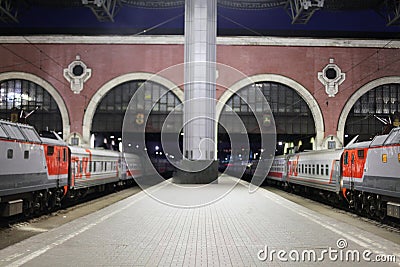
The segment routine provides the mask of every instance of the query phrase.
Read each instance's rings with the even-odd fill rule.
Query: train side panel
[[[78,189],[90,187],[103,184],[118,182],[120,177],[119,163],[120,157],[120,153],[113,151],[79,148],[81,147],[70,147],[71,167],[70,188]]]
[[[1,179],[0,188],[0,196],[4,196],[21,193],[37,190],[44,189],[50,186],[47,175],[46,163],[43,146],[38,144],[10,141],[2,139],[0,142],[0,181]]]
[[[313,188],[334,192],[339,193],[340,191],[340,158],[343,150],[328,150],[324,151],[306,152],[292,155],[288,158],[288,174],[287,181],[291,184],[296,184]]]
[[[269,172],[267,176],[267,180],[268,179],[280,182],[284,182],[286,181],[287,173],[287,156],[282,156],[284,155],[280,156],[276,156],[274,159]]]
[[[132,179],[142,176],[142,171],[141,162],[139,156],[134,154],[128,153],[123,153],[123,156],[120,162],[121,170],[121,180]]]
[[[44,152],[46,160],[47,172],[48,178],[56,187],[60,187],[64,186],[68,184],[69,157],[68,146],[64,142],[50,139],[42,138],[43,142]]]

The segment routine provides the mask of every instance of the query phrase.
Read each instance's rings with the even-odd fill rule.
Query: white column
[[[216,69],[215,65],[216,57],[216,30],[217,8],[217,0],[185,0],[185,64],[185,76],[184,97],[185,101],[184,108],[184,136],[183,149],[184,157],[191,160],[215,160],[216,156],[215,145],[216,141],[215,128]]]

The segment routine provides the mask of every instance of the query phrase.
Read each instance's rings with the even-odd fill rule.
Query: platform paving
[[[213,203],[195,208],[174,207],[156,200],[144,192],[139,193],[96,212],[30,238],[0,251],[0,266],[308,266],[312,265],[337,266],[377,266],[376,256],[384,257],[393,255],[396,259],[396,263],[379,263],[379,266],[400,266],[400,246],[396,244],[347,224],[325,216],[298,205],[264,189],[260,189],[250,194],[246,182],[240,181],[228,194]],[[204,192],[197,194],[174,193],[176,187],[168,182],[150,188],[149,192],[158,192],[158,196],[164,195],[163,199],[186,198],[201,198],[202,194],[224,192],[239,180],[223,175],[219,179],[219,183],[204,187]],[[350,259],[346,262],[346,255],[360,254],[360,261]],[[267,247],[269,255],[275,249],[273,255],[264,260]],[[372,261],[367,263],[363,258],[363,252],[365,258]],[[313,251],[316,256],[314,262]]]

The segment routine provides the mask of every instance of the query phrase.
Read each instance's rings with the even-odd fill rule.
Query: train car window
[[[357,152],[358,158],[363,159],[364,157],[364,150],[358,150]]]
[[[84,162],[80,161],[79,162],[79,169],[80,171],[78,172],[83,173],[83,164],[82,163]]]
[[[301,169],[302,171],[300,172],[304,173],[304,164],[301,164]]]
[[[344,165],[348,165],[348,153],[346,150],[344,157]]]
[[[104,171],[107,171],[107,168],[108,162],[105,162],[104,166],[105,164]]]
[[[315,164],[313,164],[312,167],[312,174],[315,175]]]
[[[319,173],[320,165],[318,164],[317,163],[316,168],[317,175],[319,175]]]
[[[67,162],[67,150],[65,147],[63,150],[63,161],[66,162]]]
[[[13,157],[13,149],[8,149],[7,152],[7,159],[12,159]]]
[[[29,151],[27,150],[25,151],[24,152],[24,159],[29,159]]]
[[[328,176],[329,176],[329,165],[325,165],[325,175]]]
[[[322,164],[321,163],[320,170],[321,175],[324,175],[324,165]]]
[[[48,156],[52,156],[54,153],[54,146],[48,146],[47,150],[47,154]]]

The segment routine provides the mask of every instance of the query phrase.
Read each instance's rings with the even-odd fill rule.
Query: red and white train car
[[[288,156],[288,169],[287,182],[290,184],[295,184],[337,193],[340,193],[340,161],[343,150],[338,150],[311,151],[296,154]]]
[[[103,184],[115,183],[119,181],[120,177],[120,153],[116,151],[92,149],[71,146],[69,147],[71,159],[71,172],[69,184],[71,189],[78,189],[87,188]]]

